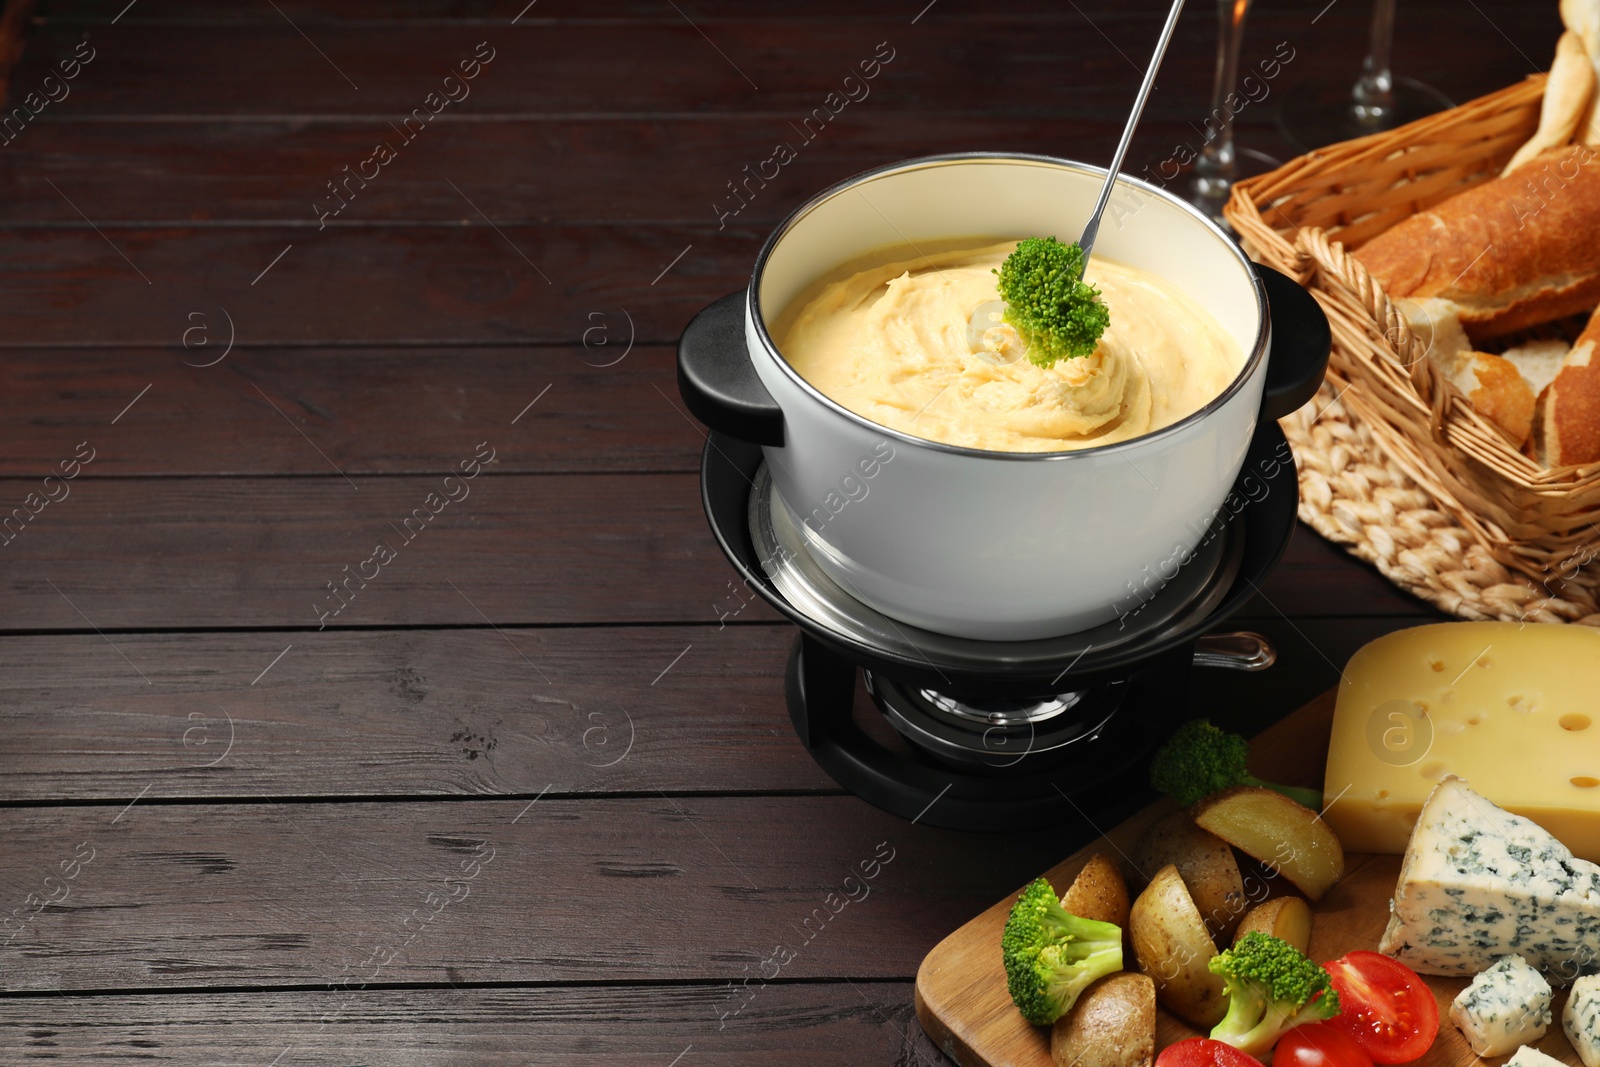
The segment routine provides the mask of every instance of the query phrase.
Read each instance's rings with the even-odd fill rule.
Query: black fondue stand
[[[1150,753],[1184,717],[1189,671],[1197,661],[1246,666],[1251,653],[1270,664],[1270,648],[1250,648],[1250,635],[1240,635],[1241,650],[1207,649],[1204,637],[1254,594],[1286,549],[1299,500],[1295,466],[1277,420],[1309,401],[1323,381],[1331,339],[1326,316],[1308,293],[1283,274],[1256,265],[1267,293],[1273,337],[1260,419],[1234,490],[1188,564],[1120,619],[1088,631],[1045,640],[1012,642],[959,639],[889,622],[836,586],[815,566],[778,507],[771,507],[761,445],[782,445],[782,413],[755,373],[745,343],[745,290],[722,298],[695,316],[678,343],[678,386],[690,410],[711,428],[702,457],[702,499],[714,536],[747,585],[801,629],[788,660],[784,692],[800,741],[834,780],[869,802],[908,819],[962,830],[1010,830],[1066,824],[1082,815],[1087,796],[1123,781],[1138,790]],[[882,718],[855,713],[858,672]]]

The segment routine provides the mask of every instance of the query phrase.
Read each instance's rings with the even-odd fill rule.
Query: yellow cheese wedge
[[[1600,862],[1600,630],[1574,625],[1463,622],[1423,626],[1394,633],[1366,645],[1350,660],[1339,687],[1325,778],[1326,819],[1348,852],[1403,853],[1424,800],[1445,775],[1459,775],[1494,804],[1535,821],[1584,859]]]

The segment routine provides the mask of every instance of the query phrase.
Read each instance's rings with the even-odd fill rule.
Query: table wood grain
[[[979,147],[1107,159],[1166,0],[859,2],[576,0],[55,0],[2,24],[26,29],[5,113],[36,92],[58,97],[0,140],[0,500],[13,507],[83,447],[95,457],[0,555],[0,1059],[218,1064],[938,1064],[911,1008],[916,964],[943,936],[1151,799],[1133,783],[1072,824],[1026,834],[968,836],[891,818],[838,789],[793,738],[779,684],[793,629],[761,605],[742,608],[700,510],[696,473],[704,435],[677,400],[671,346],[694,311],[744,283],[773,223],[814,191],[860,170],[907,156]],[[1268,674],[1197,673],[1189,708],[1254,734],[1327,688],[1362,641],[1437,615],[1302,527],[1261,595],[1234,621],[1271,637],[1283,658]],[[1554,2],[1507,14],[1466,0],[1410,0],[1400,5],[1395,68],[1465,100],[1543,67],[1559,30]],[[1315,79],[1355,77],[1369,6],[1263,0],[1249,18],[1246,69],[1285,45],[1295,56],[1239,118],[1241,145],[1286,159],[1278,102]],[[1129,160],[1146,175],[1203,138],[1215,12],[1191,4]],[[318,204],[484,41],[490,63],[325,223]],[[327,586],[353,570],[485,442],[495,459],[335,615]],[[734,216],[727,185],[761,162],[882,46],[894,57]],[[874,870],[867,898],[838,907],[845,876]],[[62,90],[62,62],[93,52]]]

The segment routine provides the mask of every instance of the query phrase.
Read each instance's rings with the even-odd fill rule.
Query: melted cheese
[[[1074,450],[1139,436],[1190,415],[1221,394],[1245,366],[1240,348],[1205,309],[1164,278],[1095,256],[1085,277],[1100,290],[1111,319],[1095,353],[1040,367],[1023,358],[997,363],[974,351],[968,326],[975,310],[998,299],[995,273],[1017,242],[1006,242],[975,249],[904,251],[898,260],[874,267],[847,265],[798,298],[773,324],[773,337],[782,356],[822,394],[872,421],[926,439],[981,449],[1021,452]],[[990,347],[1010,356],[1020,349],[1014,339],[1001,338]]]

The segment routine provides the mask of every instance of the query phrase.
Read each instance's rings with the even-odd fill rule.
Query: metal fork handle
[[[1086,266],[1096,239],[1101,218],[1108,204],[1113,187],[1150,92],[1184,4],[1184,0],[1175,0],[1168,16],[1111,163],[1092,214],[1079,241]]]

